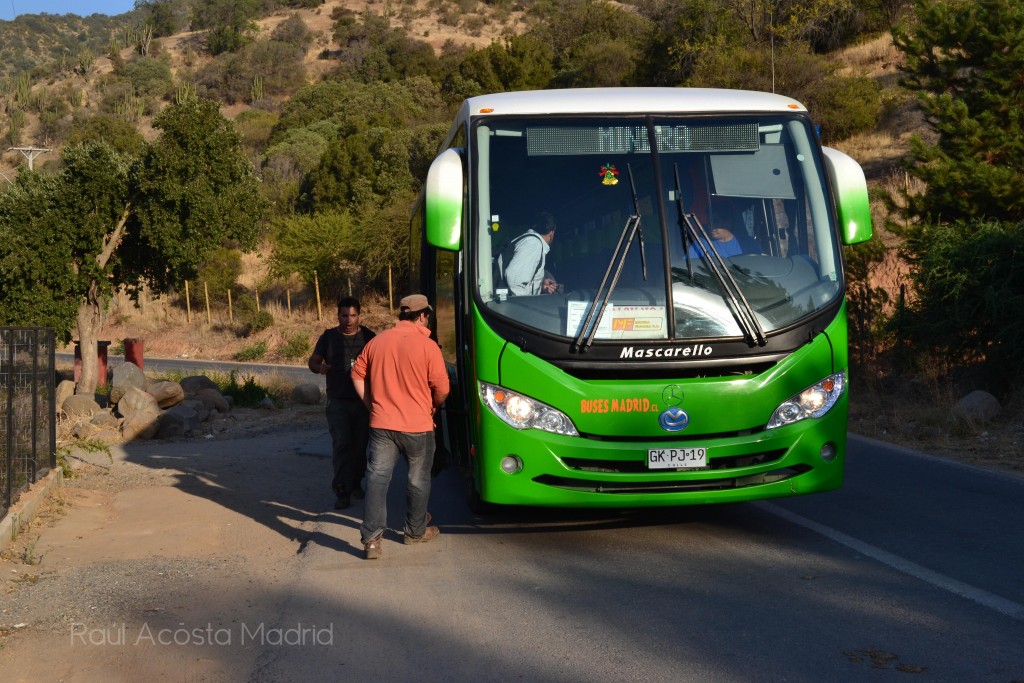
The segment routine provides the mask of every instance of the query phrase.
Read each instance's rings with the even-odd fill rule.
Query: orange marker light
[[[492,108],[482,108],[478,110],[478,113],[482,114],[493,113],[494,109]]]

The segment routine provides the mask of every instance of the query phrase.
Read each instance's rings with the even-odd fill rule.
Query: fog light
[[[825,443],[820,450],[820,455],[823,461],[828,462],[832,462],[837,455],[837,451],[835,445],[831,443]]]
[[[518,456],[512,455],[508,455],[501,460],[500,467],[507,474],[515,474],[523,470],[523,462]]]

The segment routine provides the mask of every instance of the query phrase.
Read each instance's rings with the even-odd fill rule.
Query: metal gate
[[[56,465],[55,358],[55,334],[51,328],[0,327],[0,450],[0,518],[4,517],[21,492]]]

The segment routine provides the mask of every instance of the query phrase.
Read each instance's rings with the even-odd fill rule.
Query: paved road
[[[73,644],[55,627],[50,641],[28,634],[0,649],[0,666],[16,664],[40,681],[55,673],[69,680],[138,680],[163,676],[171,680],[285,681],[894,681],[1024,681],[1024,539],[1024,479],[971,468],[861,439],[852,439],[847,485],[841,491],[785,501],[660,511],[573,512],[517,509],[489,519],[474,518],[463,503],[459,475],[450,469],[436,479],[431,508],[444,533],[435,543],[405,547],[398,531],[388,533],[381,561],[363,561],[358,536],[361,508],[335,513],[325,484],[328,436],[311,432],[230,442],[131,445],[113,465],[149,472],[145,500],[164,501],[154,517],[211,520],[188,530],[190,544],[216,532],[221,552],[197,567],[181,541],[164,543],[161,564],[139,564],[134,575],[161,579],[123,605],[97,597],[113,587],[79,581],[86,595],[66,608],[103,641],[102,623],[121,623],[127,632],[128,645]],[[156,634],[182,631],[181,644],[138,643],[140,633]],[[390,527],[401,530],[402,490],[393,486]],[[148,520],[147,512],[130,512],[125,492],[118,497],[124,512]]]

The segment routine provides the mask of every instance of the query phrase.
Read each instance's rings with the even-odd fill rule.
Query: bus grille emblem
[[[678,384],[673,384],[665,387],[662,393],[662,398],[667,406],[676,406],[681,403],[683,396],[682,388]]]
[[[689,420],[689,416],[683,409],[674,406],[667,409],[662,412],[659,417],[659,425],[665,430],[671,432],[676,432],[684,430],[688,426]]]

